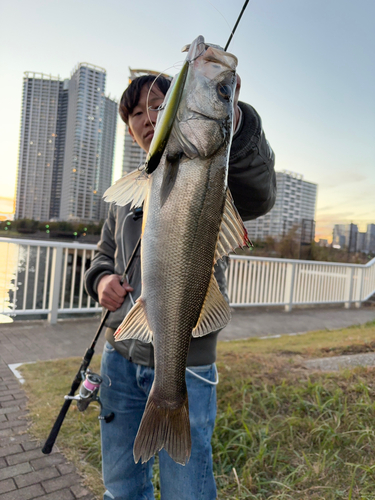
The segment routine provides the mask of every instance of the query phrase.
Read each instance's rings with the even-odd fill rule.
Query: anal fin
[[[133,307],[129,312],[115,332],[114,335],[116,341],[120,341],[130,339],[137,339],[145,343],[150,343],[153,339],[153,333],[149,328],[142,299],[138,299]]]
[[[212,274],[211,279],[199,318],[197,323],[192,333],[193,337],[201,337],[217,330],[224,328],[228,323],[231,317],[230,308],[228,304],[225,300],[220,290],[214,274]]]

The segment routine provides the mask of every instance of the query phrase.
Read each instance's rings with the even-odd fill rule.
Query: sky
[[[357,223],[363,232],[367,223],[375,223],[375,67],[374,63],[375,33],[373,22],[375,15],[375,2],[370,0],[251,0],[228,49],[239,58],[238,72],[242,80],[240,99],[253,105],[261,115],[265,134],[276,154],[276,171],[286,170],[302,174],[305,180],[318,184],[316,237],[329,238],[335,223]],[[118,99],[127,85],[129,68],[145,68],[176,74],[185,57],[180,48],[202,34],[206,41],[224,46],[243,4],[243,0],[158,0],[131,1],[127,0],[64,0],[15,0],[1,3],[0,12],[0,52],[1,82],[0,105],[2,117],[0,124],[0,213],[11,210],[14,195],[19,143],[23,72],[28,71],[42,72],[67,78],[77,63],[88,62],[107,69],[106,93]],[[124,126],[118,119],[114,180],[121,176],[121,168]]]

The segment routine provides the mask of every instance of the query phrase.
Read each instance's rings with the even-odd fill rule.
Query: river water
[[[11,296],[13,296],[15,287],[15,280],[18,262],[18,244],[6,244],[0,243],[0,312],[10,311],[13,309]],[[11,322],[12,320],[10,317],[0,313],[0,322]]]
[[[30,246],[30,250],[28,254],[26,245],[0,242],[0,323],[12,321],[12,318],[4,314],[19,309],[48,309],[49,299],[49,284],[51,269],[52,249],[48,250],[46,246],[40,248],[39,259],[37,253],[37,247]],[[72,288],[73,264],[73,254],[69,252],[65,277],[65,291],[63,305],[59,299],[59,307],[69,308],[71,304],[70,293]],[[75,270],[75,280],[73,294],[73,307],[78,307],[82,260],[81,253],[78,252]],[[86,307],[88,300],[87,293],[83,291],[82,307]],[[45,315],[31,315],[26,318],[41,319],[45,317]],[[91,263],[88,257],[85,261],[85,270]],[[25,272],[27,265],[27,259],[29,271],[26,277]],[[19,315],[17,319],[26,319],[25,316]],[[87,252],[87,257],[91,256],[91,252]],[[48,270],[46,277],[46,265]]]

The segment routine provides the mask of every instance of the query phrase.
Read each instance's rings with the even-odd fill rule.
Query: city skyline
[[[267,236],[277,237],[289,231],[292,227],[300,224],[303,217],[315,221],[317,185],[303,179],[303,175],[294,172],[284,171],[276,171],[278,189],[278,195],[275,206],[268,214],[257,219],[246,223],[250,236],[254,239],[263,239]],[[121,175],[125,175],[138,166],[145,160],[146,155],[144,151],[137,145],[125,126],[124,133],[122,164]],[[301,183],[299,197],[302,195],[301,206],[297,203],[295,212],[294,200],[286,199],[285,192],[285,179],[290,178],[296,185]],[[64,100],[64,92],[61,91],[64,87],[65,95],[65,99],[67,104],[68,79],[60,80],[50,75],[46,75],[40,74],[41,78],[48,78],[52,81],[57,80],[60,87],[60,92]],[[277,213],[284,208],[289,215],[285,219],[283,228],[280,229],[281,220]],[[148,70],[133,70],[129,68],[130,74],[130,78],[145,74]],[[115,131],[113,127],[104,127],[110,137],[115,135]],[[306,190],[310,192],[313,199],[310,204],[305,201]],[[336,227],[346,226],[335,224],[332,231],[333,235],[331,244],[335,243],[335,233]],[[60,126],[63,138],[62,143],[64,146],[65,134],[64,130],[65,121]],[[45,216],[42,220],[59,219],[50,213],[50,217]],[[57,187],[52,184],[51,200]],[[102,202],[101,212],[105,217],[105,206]],[[29,72],[25,72],[26,77],[32,74],[35,78],[36,73]],[[349,224],[356,227],[357,234],[367,234],[358,232],[357,224]],[[77,69],[88,64],[77,64]],[[59,157],[59,147],[55,156]],[[106,104],[111,101],[106,97]],[[106,69],[100,68],[104,73]],[[313,188],[311,192],[309,185]],[[60,132],[55,135],[60,136]],[[88,66],[96,67],[89,64]],[[73,70],[72,75],[76,72]]]
[[[375,187],[375,145],[373,140],[375,129],[374,67],[370,64],[375,38],[372,22],[375,6],[370,0],[361,0],[355,4],[346,0],[326,2],[313,0],[299,1],[251,0],[229,48],[239,59],[238,71],[242,79],[241,98],[254,106],[261,115],[266,135],[276,154],[276,171],[289,170],[302,173],[305,178],[318,185],[316,237],[330,238],[334,224],[354,222],[364,231],[367,224],[374,222],[375,206],[373,194]],[[229,9],[224,0],[204,3],[193,0],[190,4],[161,0],[157,12],[164,14],[155,21],[155,4],[148,0],[141,4],[127,4],[112,0],[104,7],[96,0],[77,4],[67,0],[64,10],[39,0],[32,4],[21,0],[16,4],[7,4],[2,7],[2,58],[5,75],[1,103],[4,118],[0,126],[1,156],[0,165],[2,179],[0,193],[9,208],[14,191],[21,109],[20,97],[23,71],[32,70],[54,74],[67,74],[77,61],[88,61],[106,68],[108,76],[107,89],[114,96],[120,97],[128,81],[128,67],[143,67],[176,74],[183,59],[180,48],[202,33],[207,41],[224,45],[243,4],[242,0],[234,0]],[[124,129],[124,124],[118,119],[114,181],[121,176]]]

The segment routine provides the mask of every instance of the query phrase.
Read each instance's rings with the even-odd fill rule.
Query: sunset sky
[[[364,230],[367,223],[375,223],[375,68],[374,63],[375,31],[373,26],[375,4],[373,0],[251,0],[229,49],[239,60],[238,71],[242,79],[241,99],[252,104],[261,115],[266,135],[276,154],[276,170],[288,170],[302,174],[304,179],[318,184],[317,223],[317,237],[330,237],[334,223],[355,222]],[[15,186],[19,141],[23,71],[34,71],[67,77],[78,62],[88,62],[107,68],[106,93],[119,98],[127,83],[128,67],[152,69],[176,74],[184,57],[179,50],[201,33],[208,42],[225,45],[232,27],[242,7],[243,0],[183,0],[146,0],[135,2],[126,0],[88,1],[17,0],[3,3],[0,9],[0,42],[2,77],[0,137],[0,214],[11,209]],[[120,176],[124,126],[118,122],[114,181]]]

